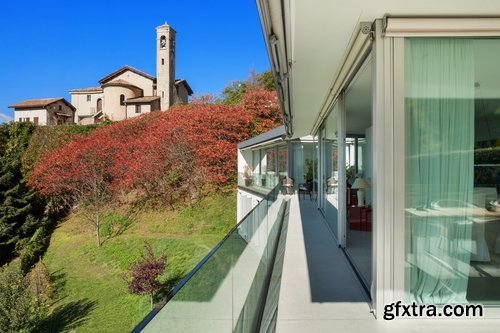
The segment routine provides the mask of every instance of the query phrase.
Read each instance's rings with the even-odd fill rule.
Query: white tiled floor
[[[369,304],[360,284],[348,263],[342,251],[335,244],[333,238],[322,219],[322,215],[317,210],[314,202],[309,200],[299,200],[297,195],[291,196],[289,217],[277,318],[277,333],[307,332],[305,333],[325,332],[443,332],[500,332],[500,320],[472,319],[458,319],[424,320],[420,319],[388,321],[378,320],[370,313]]]

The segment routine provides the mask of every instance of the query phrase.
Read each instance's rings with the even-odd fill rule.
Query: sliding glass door
[[[405,149],[406,166],[405,175],[405,229],[406,293],[408,299],[422,303],[442,304],[447,303],[500,303],[500,203],[498,194],[500,177],[500,39],[445,38],[406,38],[405,43]]]
[[[373,236],[372,165],[371,157],[372,145],[372,128],[373,62],[370,55],[363,63],[347,88],[344,95],[345,125],[344,149],[345,157],[345,176],[344,181],[346,185],[345,202],[341,204],[346,208],[345,231],[345,241],[346,251],[355,267],[358,271],[365,285],[369,290],[372,280],[372,240]]]

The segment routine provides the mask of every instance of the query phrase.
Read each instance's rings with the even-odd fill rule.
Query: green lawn
[[[95,244],[95,238],[91,228],[86,225],[78,214],[72,215],[56,229],[51,239],[50,245],[43,259],[49,270],[54,281],[54,302],[51,315],[40,331],[49,332],[129,332],[149,311],[149,297],[129,294],[124,275],[131,263],[140,258],[145,240],[149,242],[157,255],[167,255],[168,265],[162,280],[172,286],[196,265],[206,254],[235,224],[236,200],[234,194],[227,196],[217,194],[205,198],[192,207],[179,212],[163,211],[152,211],[142,212],[122,234],[106,240],[99,249]],[[116,219],[116,214],[110,214],[109,219]]]

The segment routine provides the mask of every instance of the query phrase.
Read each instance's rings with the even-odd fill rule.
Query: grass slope
[[[54,279],[55,297],[51,316],[39,331],[54,332],[129,332],[149,311],[148,296],[137,296],[129,293],[124,275],[131,263],[139,259],[143,250],[143,243],[146,239],[152,246],[157,255],[167,254],[168,265],[162,280],[172,287],[179,279],[193,268],[197,263],[235,224],[236,199],[234,194],[228,195],[214,194],[201,200],[192,207],[179,212],[163,211],[150,211],[141,213],[125,232],[118,236],[106,240],[101,248],[96,248],[93,231],[85,224],[77,214],[70,216],[68,220],[62,223],[52,236],[50,245],[43,259]]]

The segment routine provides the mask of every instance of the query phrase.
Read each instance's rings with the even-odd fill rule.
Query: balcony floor
[[[369,301],[342,250],[336,246],[333,237],[316,207],[316,203],[307,198],[299,200],[297,194],[291,196],[288,225],[279,296],[276,329],[278,333],[308,332],[306,333],[327,332],[442,332],[498,332],[500,320],[494,319],[402,319],[391,321],[377,320],[370,312]]]

